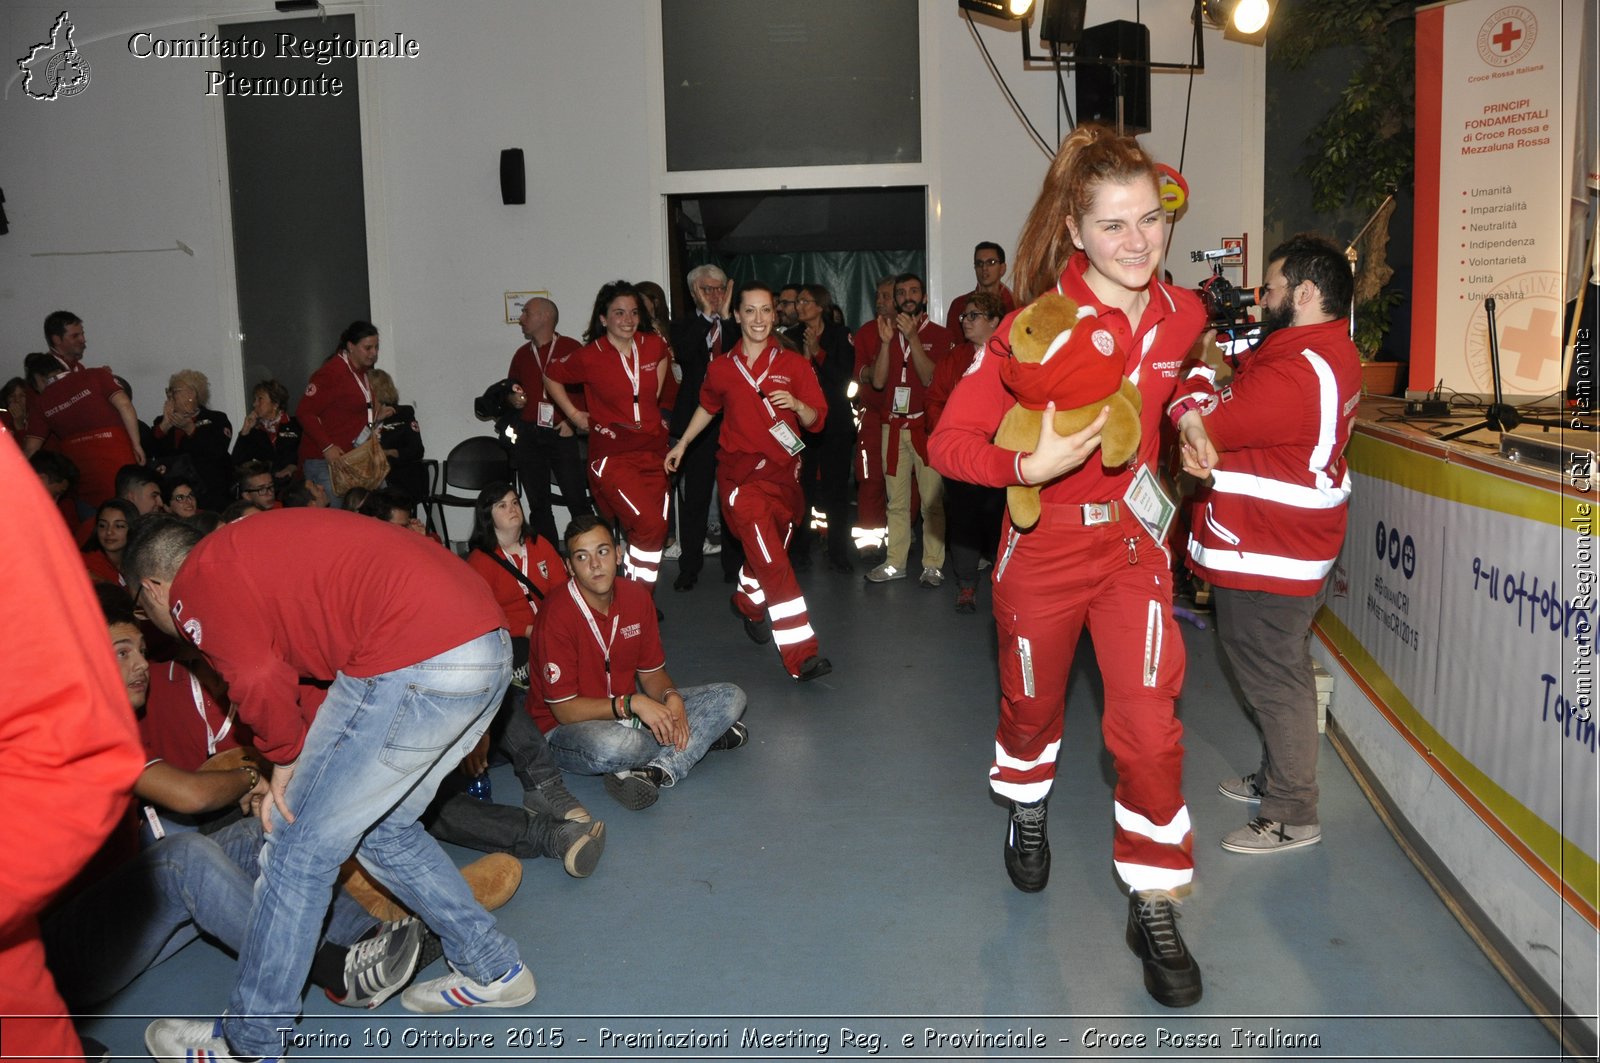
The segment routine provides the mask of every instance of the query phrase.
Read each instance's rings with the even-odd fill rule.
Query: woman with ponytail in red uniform
[[[620,279],[600,288],[585,336],[585,346],[548,365],[544,384],[552,400],[575,426],[589,431],[589,485],[602,516],[619,520],[628,544],[628,573],[653,591],[666,541],[669,489],[662,463],[669,443],[661,415],[659,397],[670,359],[666,343],[656,334],[637,287]],[[589,410],[580,412],[572,403],[564,385],[583,384]]]
[[[1143,960],[1146,989],[1166,1007],[1192,1006],[1202,994],[1200,970],[1178,934],[1172,900],[1188,890],[1193,871],[1191,821],[1181,793],[1182,729],[1173,712],[1185,670],[1184,648],[1172,615],[1171,566],[1164,545],[1144,527],[1155,510],[1142,504],[1154,480],[1161,418],[1179,383],[1179,370],[1205,323],[1199,298],[1156,279],[1168,232],[1155,164],[1134,140],[1085,124],[1064,140],[1021,233],[1013,281],[1020,305],[1050,291],[1068,295],[1112,334],[1143,400],[1139,450],[1129,465],[1106,470],[1097,452],[1106,410],[1080,432],[1063,436],[1053,430],[1054,404],[1045,407],[1040,438],[1029,452],[1010,451],[991,443],[1001,419],[1016,401],[1002,382],[1014,312],[1003,321],[948,401],[930,445],[931,462],[941,473],[979,486],[1039,485],[1042,516],[1026,531],[1006,523],[992,582],[1003,693],[990,786],[1011,804],[1004,863],[1018,890],[1042,891],[1050,869],[1045,814],[1063,729],[1064,697],[1074,649],[1086,625],[1093,641],[1105,692],[1103,736],[1115,765],[1113,860],[1131,899],[1126,943]]]

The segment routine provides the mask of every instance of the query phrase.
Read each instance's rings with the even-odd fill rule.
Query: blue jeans
[[[168,958],[203,932],[237,953],[244,939],[263,835],[259,820],[251,816],[208,836],[191,830],[169,835],[45,916],[43,927],[49,966],[65,1000],[74,1011],[82,1011],[114,995],[144,971]],[[358,940],[378,922],[341,889],[334,903],[327,939],[346,946]]]
[[[691,738],[683,750],[659,744],[649,729],[609,720],[594,720],[559,725],[544,735],[559,767],[577,774],[609,774],[653,765],[665,771],[671,782],[681,781],[704,755],[709,746],[741,717],[746,707],[746,694],[736,684],[718,683],[681,689]]]
[[[370,873],[442,938],[447,959],[474,981],[491,982],[519,962],[518,946],[495,926],[449,858],[418,822],[444,779],[481,738],[508,685],[511,671],[510,639],[505,629],[498,629],[420,663],[365,679],[338,674],[310,729],[284,797],[296,820],[288,824],[276,813],[263,852],[237,979],[223,1021],[224,1036],[237,1055],[277,1057],[284,1054],[279,1028],[293,1025],[340,865],[353,851]]]
[[[334,490],[328,463],[326,459],[307,459],[303,464],[303,471],[306,479],[311,480],[321,485],[326,493],[329,508],[338,509],[343,508],[342,499]]]

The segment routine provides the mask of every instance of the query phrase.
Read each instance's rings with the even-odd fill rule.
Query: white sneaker
[[[145,1033],[146,1048],[155,1060],[176,1063],[196,1063],[203,1060],[209,1063],[228,1063],[235,1059],[222,1034],[221,1018],[211,1020],[158,1019],[149,1025]],[[277,1057],[263,1057],[262,1063],[276,1063]]]
[[[713,540],[709,538],[705,540],[703,548],[703,554],[707,556],[719,555],[721,551],[721,545],[720,540]]]
[[[535,978],[524,963],[519,962],[504,975],[486,984],[476,982],[458,971],[408,988],[401,996],[403,1007],[418,1013],[447,1013],[478,1006],[505,1008],[516,1007],[531,1001],[536,994]]]
[[[905,579],[907,574],[904,570],[886,562],[869,571],[864,577],[867,582],[880,583]]]
[[[678,560],[681,556],[681,546],[679,542],[675,540],[664,548],[662,556],[664,560]]]
[[[919,580],[921,586],[927,588],[936,588],[942,585],[943,579],[942,573],[939,568],[931,567],[925,567],[923,570]]]

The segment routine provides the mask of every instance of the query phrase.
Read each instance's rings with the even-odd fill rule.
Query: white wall
[[[408,34],[422,45],[420,59],[361,62],[373,316],[383,333],[383,362],[419,413],[432,455],[482,427],[470,417],[470,399],[504,369],[520,333],[503,322],[503,291],[547,288],[564,310],[563,332],[578,333],[598,285],[616,277],[666,279],[665,195],[746,189],[926,184],[930,190],[929,285],[937,306],[971,286],[970,250],[979,239],[996,239],[1010,250],[1046,164],[993,81],[953,0],[923,3],[924,162],[913,165],[671,175],[663,167],[658,6],[648,0],[429,3],[419,0],[328,3],[330,12],[354,12],[362,35]],[[167,373],[180,366],[199,368],[213,380],[213,404],[239,419],[243,411],[222,145],[221,99],[203,96],[206,60],[134,60],[126,38],[140,28],[189,38],[226,20],[273,18],[265,0],[197,0],[187,3],[85,1],[71,5],[79,49],[92,67],[91,85],[78,96],[46,103],[26,98],[12,76],[0,101],[0,178],[12,231],[0,239],[0,373],[19,371],[22,353],[43,347],[40,324],[47,311],[66,307],[85,317],[91,363],[109,363],[130,380],[143,416],[153,416]],[[1263,52],[1206,33],[1208,72],[1196,77],[1185,170],[1193,202],[1176,229],[1170,263],[1180,284],[1201,279],[1186,254],[1243,231],[1260,238]],[[1047,139],[1054,136],[1055,79],[1048,72],[1023,72],[1016,32],[980,22],[980,31],[1019,100]],[[1153,132],[1141,139],[1159,159],[1176,164],[1183,135],[1185,76],[1158,73],[1153,80]],[[14,0],[0,10],[0,55],[17,57],[46,34],[61,6]],[[1190,33],[1186,0],[1142,3],[1157,61],[1186,61]],[[497,153],[508,146],[527,152],[529,204],[513,208],[499,203]],[[1133,0],[1090,0],[1088,22],[1134,17]],[[44,253],[172,248],[180,240],[194,251],[37,257]]]

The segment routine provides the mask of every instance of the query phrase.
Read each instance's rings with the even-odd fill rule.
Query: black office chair
[[[453,447],[441,465],[438,486],[423,502],[429,531],[437,530],[446,546],[454,549],[445,518],[448,507],[471,507],[475,505],[478,492],[488,485],[497,481],[509,482],[516,489],[515,473],[509,454],[498,437],[492,436],[476,436],[464,440]],[[470,494],[452,493],[452,489]],[[438,517],[435,521],[436,506]]]

